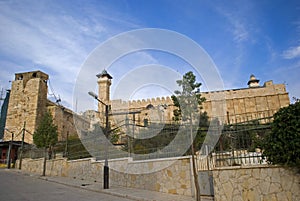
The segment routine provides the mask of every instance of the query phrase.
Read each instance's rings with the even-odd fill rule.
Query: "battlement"
[[[284,84],[273,84],[273,81],[266,81],[263,86],[248,88],[232,89],[216,91],[204,92],[200,92],[201,96],[205,98],[207,103],[208,102],[220,100],[242,99],[244,98],[259,97],[272,96],[280,94],[287,95],[286,89]],[[173,105],[173,102],[170,96],[165,97],[159,97],[146,99],[125,101],[121,99],[111,100],[112,109],[115,110],[119,109],[138,108],[144,108],[151,104],[154,106],[163,105],[161,104]]]
[[[124,101],[120,99],[114,100],[111,101],[112,109],[114,110],[127,109],[129,108],[134,109],[134,108],[138,109],[145,108],[149,105],[152,104],[150,105],[156,106],[164,104],[171,105],[173,104],[171,97],[157,97],[155,98],[148,99],[134,100]]]
[[[270,96],[280,94],[287,94],[286,89],[284,84],[273,84],[273,81],[266,81],[263,86],[247,88],[232,89],[216,91],[202,92],[201,93],[202,96],[206,98],[207,101],[214,100],[220,98],[220,97],[226,100],[236,98],[246,98],[262,96]],[[217,95],[219,94],[220,96]]]

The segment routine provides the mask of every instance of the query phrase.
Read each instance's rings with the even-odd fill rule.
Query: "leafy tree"
[[[184,75],[182,80],[178,80],[176,81],[178,85],[182,88],[182,91],[177,90],[173,93],[177,94],[171,97],[175,106],[178,108],[173,111],[174,116],[174,120],[178,121],[179,120],[186,121],[191,119],[195,119],[199,118],[199,109],[201,109],[202,102],[204,102],[206,98],[201,97],[200,91],[199,89],[201,85],[201,83],[197,83],[196,80],[196,76],[192,73],[194,72],[189,71]]]
[[[281,108],[274,116],[274,120],[272,124],[272,129],[270,133],[266,136],[262,147],[264,151],[264,156],[266,156],[267,160],[273,164],[277,164],[300,167],[300,103],[298,100],[297,102],[288,106],[289,107]]]
[[[39,148],[44,148],[44,157],[43,174],[41,175],[45,176],[46,168],[47,148],[50,152],[51,147],[55,145],[57,143],[58,139],[58,137],[57,126],[53,124],[53,121],[52,116],[48,110],[44,115],[36,131],[34,132],[33,137],[34,144]]]
[[[196,83],[196,76],[190,71],[183,75],[182,80],[177,80],[177,84],[182,88],[182,91],[177,90],[173,93],[177,94],[171,97],[175,106],[178,108],[174,110],[174,120],[180,120],[189,124],[190,131],[191,149],[192,161],[193,167],[194,179],[196,190],[196,200],[199,201],[201,200],[200,195],[200,189],[198,181],[198,177],[196,168],[195,159],[194,155],[195,155],[194,135],[196,133],[194,124],[199,118],[199,110],[202,103],[206,100],[200,96],[199,90],[201,83]]]

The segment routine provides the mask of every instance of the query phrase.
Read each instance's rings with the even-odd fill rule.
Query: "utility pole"
[[[68,141],[69,135],[69,131],[67,131],[66,141],[65,148],[65,152],[64,156],[67,157],[68,157]]]
[[[22,131],[22,138],[21,147],[19,161],[19,169],[21,170],[22,165],[23,151],[24,147],[24,143],[25,131],[26,121],[24,121],[24,123]]]
[[[133,131],[132,135],[133,133],[131,145],[132,154],[134,155],[134,146],[133,142],[134,144],[135,132],[135,113],[133,113]]]
[[[8,161],[7,168],[10,169],[11,167],[11,152],[13,144],[14,134],[15,133],[11,132],[12,136],[11,141],[9,145],[8,155],[7,158],[8,156]]]

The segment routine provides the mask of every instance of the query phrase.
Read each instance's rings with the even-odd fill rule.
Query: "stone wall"
[[[72,111],[68,109],[61,106],[59,106],[55,104],[50,101],[48,101],[47,109],[50,111],[51,115],[52,115],[54,124],[57,126],[58,134],[58,141],[64,141],[68,139],[66,138],[73,136],[78,137],[79,135],[77,129],[87,130],[90,126],[90,122],[86,119],[83,118]]]
[[[191,162],[189,157],[182,157],[180,158],[176,158],[141,161],[131,161],[127,158],[112,160],[109,161],[110,173],[109,181],[111,186],[119,186],[142,189],[153,191],[190,196],[192,195],[193,190],[191,178]],[[62,158],[60,159],[47,160],[46,175],[57,176],[61,176],[96,182],[103,182],[103,169],[104,161],[96,161],[92,158],[68,161]],[[23,159],[22,164],[22,170],[39,174],[42,174],[43,160],[42,158],[40,159]]]
[[[284,84],[275,84],[271,81],[267,81],[263,86],[227,90],[206,92],[201,92],[201,96],[207,100],[202,105],[202,111],[206,111],[210,118],[218,117],[222,121],[225,123],[236,123],[248,121],[261,118],[272,117],[280,108],[288,106],[290,103],[289,97]],[[129,101],[115,100],[111,100],[112,110],[119,112],[142,110],[140,114],[136,114],[136,122],[142,124],[144,119],[148,119],[151,122],[160,122],[158,121],[168,122],[172,121],[174,107],[172,99],[169,97],[158,97],[156,98]],[[151,115],[151,110],[146,110],[146,106],[151,105],[155,106]],[[125,116],[116,116],[116,121],[124,121]],[[99,111],[103,113],[105,111]],[[260,123],[266,123],[265,121]]]
[[[300,176],[299,172],[295,169],[289,169],[281,167],[271,166],[256,166],[258,167],[230,168],[224,168],[213,171],[213,176],[215,197],[215,201],[222,201],[227,200],[236,201],[240,200],[251,201],[255,201],[259,200],[264,201],[296,201],[300,200]]]
[[[257,166],[253,167],[237,167],[219,168],[212,171],[214,194],[215,201],[222,201],[226,200],[235,201],[296,201],[300,200],[300,173],[293,169],[287,169],[282,167],[272,166]],[[127,158],[112,160],[109,161],[110,173],[110,186],[119,186],[149,190],[173,194],[192,196],[194,193],[190,158],[183,158],[162,159],[142,161],[131,161]],[[103,179],[103,169],[104,161],[96,161],[90,158],[77,160],[67,161],[66,159],[60,158],[61,159],[48,160],[47,163],[46,175],[68,177],[83,180],[102,183]],[[23,159],[22,170],[24,171],[42,174],[43,159]]]
[[[26,130],[33,134],[42,116],[47,109],[50,109],[56,125],[58,126],[59,140],[66,140],[68,135],[78,135],[75,126],[86,128],[89,128],[88,122],[81,118],[72,111],[47,100],[47,85],[48,75],[40,71],[31,71],[33,72],[17,73],[15,79],[12,83],[11,91],[7,114],[6,127],[12,132],[16,133],[15,141],[22,141],[22,135],[17,135],[23,128],[24,122],[26,122]],[[207,99],[203,104],[203,111],[207,111],[209,118],[213,118],[217,116],[219,120],[225,123],[234,123],[243,122],[259,118],[270,117],[281,108],[289,105],[290,101],[284,84],[274,84],[270,80],[262,86],[246,88],[207,92],[202,92],[201,95]],[[119,115],[114,115],[110,116],[110,122],[113,127],[122,125],[127,117],[133,121],[138,125],[142,125],[146,122],[150,124],[159,122],[168,123],[172,122],[174,106],[171,97],[166,97],[128,101],[116,100],[109,100],[109,91],[110,81],[108,78],[99,89],[99,97],[111,105],[112,113],[119,113]],[[95,115],[96,121],[100,119],[103,126],[105,121],[102,104],[99,103],[102,109]],[[33,142],[32,135],[25,133],[25,142],[32,144]],[[3,141],[11,141],[11,132],[5,131]],[[226,99],[226,108],[222,109],[223,101],[220,100]],[[120,115],[120,113],[136,112],[140,112],[135,114],[128,114]],[[81,126],[77,124],[85,124]],[[72,117],[74,114],[76,118]],[[74,125],[74,119],[76,120]]]

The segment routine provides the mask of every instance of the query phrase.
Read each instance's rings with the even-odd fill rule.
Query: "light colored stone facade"
[[[126,158],[109,161],[110,172],[109,181],[111,186],[119,186],[149,190],[173,194],[192,196],[191,165],[190,158],[174,158],[161,160],[137,161],[131,161]],[[60,159],[48,160],[47,163],[46,175],[67,177],[101,183],[103,180],[103,171],[104,161],[96,161],[90,158],[70,161],[64,159]],[[39,174],[42,174],[43,159],[23,159],[22,166],[22,170]]]
[[[37,128],[40,121],[43,115],[47,110],[51,113],[55,123],[58,128],[58,141],[66,140],[67,136],[77,136],[76,128],[74,125],[74,117],[76,117],[77,122],[83,128],[89,128],[89,122],[85,120],[70,110],[58,104],[54,103],[47,99],[47,95],[48,89],[47,82],[49,78],[47,74],[40,71],[31,71],[33,72],[17,73],[15,75],[15,79],[12,83],[11,91],[7,114],[6,125],[5,127],[15,134],[14,141],[22,141],[22,134],[21,132],[24,126],[24,122],[26,122],[25,128],[26,130],[24,137],[24,142],[31,144],[33,144],[33,134]],[[5,131],[3,141],[11,141],[11,132]]]
[[[55,104],[50,101],[48,101],[47,108],[50,112],[52,115],[54,123],[58,128],[58,141],[65,141],[68,137],[73,136],[78,136],[77,130],[78,126],[84,129],[88,129],[90,124],[89,121],[84,119],[70,110],[64,107]],[[76,124],[78,124],[76,128],[75,124],[74,118],[76,118]]]
[[[19,73],[15,74],[15,79],[12,83],[11,90],[7,114],[6,124],[6,128],[15,133],[15,141],[22,141],[22,135],[18,133],[20,133],[23,128],[24,122],[26,122],[26,128],[31,134],[26,132],[24,140],[26,142],[32,144],[33,140],[32,135],[36,129],[40,119],[46,110],[47,99],[44,97],[47,97],[47,85],[48,75],[40,71],[32,71],[34,72]],[[7,130],[4,134],[4,141],[8,141],[11,140],[11,134]]]
[[[273,116],[280,108],[288,106],[290,103],[289,97],[284,84],[273,84],[273,81],[267,81],[261,87],[259,84],[259,80],[252,74],[248,83],[248,88],[233,89],[220,91],[202,92],[200,95],[206,99],[202,106],[201,112],[206,111],[210,119],[217,118],[223,123],[237,123],[257,119],[261,119]],[[143,124],[144,120],[147,119],[149,123],[154,122],[172,122],[174,106],[171,97],[167,97],[127,101],[117,100],[109,100],[110,86],[112,77],[105,71],[103,73],[98,75],[98,84],[99,92],[98,97],[111,106],[112,113],[125,112],[142,111],[134,116],[137,124]],[[117,125],[124,120],[127,116],[117,115],[110,119]],[[98,111],[100,115],[100,119],[103,119],[104,109],[103,105],[99,104]]]
[[[76,117],[76,124],[82,128],[86,129],[90,127],[88,120],[81,118],[72,111],[48,100],[47,99],[47,85],[48,75],[40,71],[31,71],[33,72],[17,73],[15,79],[12,83],[11,91],[7,115],[6,128],[15,133],[15,141],[21,141],[22,135],[16,135],[22,130],[24,122],[26,122],[26,130],[32,134],[26,132],[24,141],[29,144],[33,143],[32,135],[36,129],[39,121],[44,113],[48,109],[52,113],[55,124],[58,126],[59,140],[64,140],[70,135],[78,135],[74,123],[74,114]],[[211,119],[216,117],[224,123],[236,123],[261,118],[270,117],[281,108],[289,105],[290,101],[284,84],[275,84],[271,81],[266,82],[263,86],[259,86],[258,81],[255,77],[251,76],[249,83],[249,88],[227,90],[223,91],[207,92],[200,93],[205,99],[202,111],[206,111]],[[137,112],[136,114],[112,115],[109,120],[112,128],[124,124],[126,117],[134,121],[136,125],[143,125],[146,120],[149,124],[156,122],[168,123],[172,122],[174,106],[171,98],[167,97],[128,101],[116,100],[110,100],[110,87],[112,78],[105,70],[102,73],[97,75],[98,91],[98,98],[111,106],[111,113],[120,113]],[[95,122],[100,121],[105,126],[105,122],[104,107],[100,102],[98,105],[98,112],[95,112]],[[11,132],[5,132],[4,137],[4,141],[11,141]],[[222,108],[224,102],[226,104],[224,109],[220,115],[217,111]]]
[[[215,196],[215,201],[222,201],[226,200],[237,201],[255,201],[259,200],[264,201],[296,201],[300,200],[300,176],[299,172],[295,169],[289,169],[280,167],[272,166],[258,166],[260,167],[242,168],[223,168],[213,171],[214,186]]]
[[[225,97],[226,107],[226,113],[224,119],[226,123],[236,123],[243,122],[251,120],[264,118],[268,117],[272,117],[280,108],[288,106],[290,103],[289,97],[284,84],[275,84],[274,85],[272,81],[268,81],[262,86],[228,90],[217,92],[205,92],[201,94],[206,100],[203,105],[203,110],[208,112],[208,114],[211,114],[213,109],[211,106],[213,101],[210,97],[214,96],[218,93],[223,93],[223,97]]]
[[[223,201],[227,200],[234,201],[296,201],[300,200],[300,175],[297,169],[279,167],[275,166],[256,166],[254,167],[240,167],[220,168],[212,170],[214,195],[214,201]],[[135,161],[131,161],[126,158],[115,160],[109,160],[110,174],[110,186],[119,186],[149,190],[173,194],[192,196],[194,193],[190,158],[173,158],[161,160]],[[77,160],[68,161],[62,158],[47,161],[46,175],[67,177],[79,179],[85,181],[102,182],[103,178],[103,169],[104,161],[96,161],[90,158]],[[42,174],[43,158],[39,159],[23,159],[22,170],[39,174]],[[16,161],[16,165],[20,164]]]

